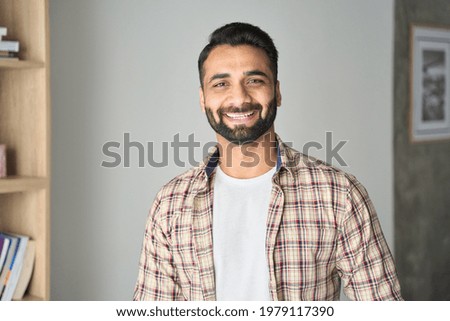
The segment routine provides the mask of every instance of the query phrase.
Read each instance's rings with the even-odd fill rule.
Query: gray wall
[[[450,2],[446,0],[397,0],[395,7],[395,100],[394,119],[395,201],[395,241],[399,274],[404,298],[410,300],[450,300],[450,141],[411,144],[408,139],[409,99],[410,58],[409,53],[409,24],[447,25],[450,29]]]
[[[273,36],[280,53],[279,76],[283,98],[275,128],[285,141],[290,141],[299,149],[310,140],[325,144],[325,132],[333,131],[333,147],[341,140],[349,140],[339,153],[349,166],[344,169],[356,175],[367,188],[378,211],[381,223],[389,244],[393,247],[393,117],[392,113],[393,25],[394,6],[392,0],[300,0],[193,1],[107,0],[50,0],[52,71],[52,242],[51,288],[53,300],[129,300],[132,296],[146,217],[157,190],[171,178],[185,170],[174,164],[172,151],[167,167],[138,166],[137,149],[132,149],[131,167],[103,168],[102,161],[111,159],[102,154],[102,145],[109,140],[123,143],[123,133],[129,133],[132,141],[155,142],[155,160],[161,160],[161,142],[171,142],[176,133],[185,141],[192,132],[202,144],[216,139],[198,104],[198,80],[196,60],[209,35],[215,28],[232,21],[247,21],[260,26]],[[312,154],[325,159],[325,152],[312,150]],[[202,152],[197,150],[198,161]]]

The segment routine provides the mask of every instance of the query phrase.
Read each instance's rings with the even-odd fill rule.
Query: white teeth
[[[242,119],[250,116],[253,115],[254,112],[249,112],[251,113],[240,114],[242,113],[226,113],[227,116],[234,119]]]

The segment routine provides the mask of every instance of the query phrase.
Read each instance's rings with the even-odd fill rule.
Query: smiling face
[[[241,145],[247,143],[253,142],[269,130],[273,130],[273,124],[276,114],[276,108],[281,105],[281,97],[279,89],[279,81],[275,84],[268,57],[262,49],[247,45],[232,46],[228,45],[219,45],[211,51],[203,66],[204,74],[203,85],[200,91],[200,101],[202,109],[206,114],[209,122],[216,133],[230,142]]]

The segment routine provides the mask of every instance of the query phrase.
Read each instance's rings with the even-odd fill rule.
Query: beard
[[[277,98],[275,94],[274,99],[269,104],[267,114],[265,118],[262,117],[262,108],[261,104],[245,104],[240,107],[220,107],[217,111],[219,118],[219,122],[216,122],[213,111],[209,107],[205,106],[206,114],[209,123],[216,133],[220,135],[230,142],[237,145],[243,145],[252,143],[268,131],[272,126],[276,117],[277,109]],[[249,127],[245,125],[237,125],[231,128],[224,123],[223,118],[225,117],[225,113],[233,113],[240,112],[244,113],[251,112],[255,112],[259,113],[259,117],[254,125]]]

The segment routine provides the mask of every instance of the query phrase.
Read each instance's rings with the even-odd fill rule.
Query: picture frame
[[[410,104],[410,138],[411,142],[425,142],[450,139],[450,27],[434,26],[412,25],[410,30],[411,32],[411,42],[410,57],[411,61],[410,80],[411,103]]]

